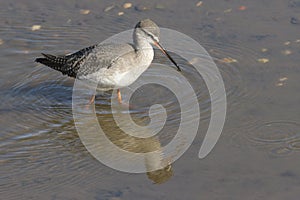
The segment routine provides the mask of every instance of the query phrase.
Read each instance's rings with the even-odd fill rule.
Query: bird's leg
[[[122,101],[122,98],[121,93],[119,88],[117,91],[117,93],[118,103],[123,106],[130,108],[135,108],[133,106],[128,103]]]
[[[91,96],[89,100],[88,104],[85,105],[85,108],[88,109],[90,108],[90,104],[91,106],[95,101],[95,94]]]
[[[91,96],[88,104],[89,105],[93,104],[95,100],[95,94]]]
[[[120,89],[117,89],[117,95],[119,104],[122,104],[122,98],[121,94]]]

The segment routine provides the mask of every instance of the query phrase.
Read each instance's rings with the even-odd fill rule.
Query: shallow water
[[[54,1],[1,1],[0,24],[0,51],[1,55],[0,82],[0,121],[1,125],[0,140],[0,162],[1,166],[0,195],[4,199],[212,199],[298,199],[299,195],[300,173],[299,169],[300,131],[299,88],[300,64],[300,4],[299,0],[281,1],[204,1],[198,8],[195,1],[186,2],[180,1],[132,1],[133,7],[125,10],[121,2],[101,1]],[[224,128],[221,137],[211,153],[203,159],[198,159],[198,152],[208,127],[211,114],[211,103],[209,93],[204,81],[180,55],[173,55],[175,60],[183,67],[183,74],[187,77],[194,89],[199,102],[201,113],[200,127],[193,143],[183,156],[172,164],[173,175],[162,184],[154,184],[145,173],[139,174],[123,173],[110,168],[97,161],[86,149],[82,143],[75,127],[72,110],[72,96],[74,80],[66,77],[55,71],[33,62],[43,52],[57,54],[69,53],[102,41],[115,34],[133,28],[136,22],[144,18],[150,18],[160,26],[176,30],[190,36],[205,48],[213,58],[222,76],[225,85],[227,97],[227,114]],[[146,148],[153,142],[155,148],[168,144],[174,136],[180,120],[180,109],[175,96],[166,88],[156,85],[145,85],[137,90],[130,101],[134,106],[130,113],[136,123],[142,125],[149,123],[149,107],[154,104],[162,104],[166,108],[167,122],[163,129],[158,135],[158,139],[145,144]],[[113,139],[118,132],[113,120],[110,105],[113,98],[109,92],[97,96],[95,110],[99,122]],[[168,63],[161,53],[156,51],[155,62]],[[128,143],[131,149],[132,137],[121,142],[117,139],[116,144],[123,146]],[[132,151],[144,147],[133,141]],[[42,25],[39,30],[32,31],[32,25]],[[80,14],[81,9],[91,10],[89,14]],[[120,17],[118,12],[125,12]],[[106,9],[113,5],[112,10]]]

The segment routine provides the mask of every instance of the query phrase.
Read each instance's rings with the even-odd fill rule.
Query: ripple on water
[[[73,119],[69,119],[59,120],[59,116],[56,122],[43,117],[43,119],[35,123],[29,124],[22,122],[23,126],[23,131],[21,128],[17,130],[11,131],[3,137],[1,137],[0,144],[0,149],[2,153],[1,158],[2,169],[6,172],[2,177],[6,181],[5,188],[9,191],[13,188],[19,192],[16,194],[11,190],[11,194],[16,200],[21,198],[13,195],[20,195],[21,191],[32,190],[33,187],[36,193],[45,193],[58,190],[66,186],[71,187],[82,184],[89,175],[89,182],[85,185],[93,185],[98,179],[90,177],[97,177],[102,179],[109,178],[106,173],[106,167],[100,170],[98,165],[94,161],[81,143],[75,130]],[[40,121],[44,121],[42,124]]]
[[[300,149],[300,139],[294,139],[296,140],[292,140],[288,142],[288,147],[293,150],[299,151]]]
[[[47,108],[51,108],[55,110],[57,108],[68,108],[71,104],[72,84],[73,84],[71,80],[65,77],[61,76],[54,76],[58,74],[46,74],[50,72],[47,68],[39,67],[34,69],[34,71],[17,82],[7,91],[7,94],[19,100],[12,102],[11,101],[7,102],[7,105],[11,105],[13,109],[14,108],[33,110],[38,110],[42,112],[48,111]]]
[[[229,109],[237,110],[243,108],[243,103],[250,101],[254,103],[257,101],[257,96],[263,93],[261,85],[264,80],[261,74],[264,74],[265,69],[257,64],[258,52],[252,49],[243,47],[246,45],[230,43],[216,43],[201,43],[210,55],[216,64],[221,74],[225,86],[227,99],[227,105]],[[174,58],[178,63],[179,65],[184,67],[183,73],[193,87],[198,98],[201,110],[201,119],[209,119],[210,113],[210,95],[207,89],[205,82],[190,63],[196,62],[194,60],[188,61],[183,60],[179,55],[175,55]],[[199,53],[198,55],[193,55],[195,58],[208,59],[206,55]],[[224,61],[224,58],[230,58],[237,61],[229,62]],[[210,78],[215,82],[216,77],[212,75]],[[159,61],[166,60],[163,56]],[[186,54],[188,52],[182,52]],[[217,92],[216,90],[211,92]]]
[[[219,43],[203,43],[203,45],[208,51],[215,61],[222,75],[223,80],[226,88],[227,100],[228,105],[234,109],[238,109],[246,100],[255,102],[257,96],[261,94],[262,90],[261,84],[263,80],[262,74],[264,73],[265,69],[257,64],[257,58],[260,56],[258,51],[245,47],[245,45],[241,43]],[[227,60],[223,58],[230,58]]]
[[[300,126],[298,123],[294,122],[283,121],[279,121],[277,122],[270,122],[264,123],[252,128],[252,129],[248,131],[247,138],[252,142],[258,144],[268,144],[279,143],[288,142],[300,136]]]
[[[20,191],[32,190],[33,187],[37,193],[50,192],[67,186],[71,188],[80,185],[84,182],[85,185],[94,184],[101,179],[105,182],[106,178],[115,177],[108,175],[115,172],[103,167],[99,167],[98,162],[93,159],[82,144],[76,132],[73,120],[72,111],[72,96],[73,82],[71,79],[40,65],[34,68],[27,68],[20,65],[18,73],[14,75],[19,77],[19,79],[9,81],[5,84],[1,85],[1,95],[3,102],[0,106],[0,119],[2,123],[6,125],[0,139],[0,149],[3,154],[1,157],[1,163],[5,163],[3,169],[9,175],[2,177],[5,179],[7,191],[13,188]],[[97,104],[105,104],[101,108],[100,113],[111,113],[109,103],[110,96],[106,94],[97,98]],[[13,199],[20,199],[11,192]],[[84,181],[88,175],[89,177],[89,182]]]
[[[192,65],[186,60],[179,55],[171,53],[171,55],[173,58],[183,70],[180,74],[182,77],[180,77],[173,75],[168,75],[168,77],[161,77],[161,79],[166,79],[171,81],[168,82],[174,81],[173,87],[174,92],[167,88],[151,87],[153,88],[142,88],[137,91],[139,94],[137,95],[141,102],[142,102],[143,95],[147,95],[150,100],[147,100],[148,104],[154,102],[158,103],[161,102],[163,103],[165,107],[169,109],[171,114],[178,113],[179,102],[177,101],[176,94],[172,93],[180,91],[182,96],[187,97],[183,103],[187,105],[191,104],[191,98],[194,94],[198,100],[199,108],[200,106],[201,118],[203,120],[207,120],[210,116],[210,96],[206,85],[202,77]],[[155,58],[153,63],[158,63],[163,64],[169,66],[173,68],[174,67],[163,54],[159,51],[155,51]],[[189,90],[179,91],[181,90],[176,88],[176,84],[180,85],[183,77],[186,79],[193,89],[193,91]],[[157,74],[155,75],[146,72],[143,76],[150,78],[153,76],[157,76],[154,78],[159,78]]]
[[[255,146],[260,148],[267,149],[271,155],[280,156],[287,156],[296,151],[300,149],[300,144],[299,140],[300,134],[300,124],[292,121],[278,121],[268,122],[262,123],[257,121],[242,127],[241,126],[240,131],[236,131],[232,134],[231,141],[233,145],[240,147]]]

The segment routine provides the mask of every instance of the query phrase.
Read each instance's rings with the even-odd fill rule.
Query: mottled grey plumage
[[[37,58],[36,61],[52,68],[58,71],[62,72],[62,74],[81,79],[96,82],[101,90],[107,90],[115,88],[119,88],[127,86],[134,82],[150,65],[153,59],[154,53],[151,43],[160,48],[176,66],[179,71],[180,69],[177,65],[164,49],[159,45],[159,35],[160,33],[159,28],[153,21],[146,19],[139,22],[135,27],[133,35],[133,44],[100,44],[91,46],[69,55],[61,56],[55,56],[47,54],[42,54],[44,58]]]
[[[75,53],[69,55],[63,56],[55,56],[48,54],[41,54],[45,57],[43,58],[38,58],[34,61],[41,63],[54,69],[58,71],[62,72],[63,75],[67,75],[71,77],[76,77],[78,71],[81,65],[88,54],[94,49],[96,45],[92,46],[88,47],[81,50]]]

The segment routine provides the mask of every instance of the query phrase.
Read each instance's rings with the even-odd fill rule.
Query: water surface
[[[1,1],[0,24],[0,63],[0,94],[1,98],[0,111],[0,159],[1,169],[0,194],[3,199],[242,199],[298,199],[300,179],[299,163],[300,135],[299,85],[300,71],[299,65],[300,61],[300,4],[299,0],[281,1],[204,1],[198,8],[195,1],[132,1],[133,7],[125,10],[120,1],[54,1]],[[99,162],[89,153],[81,142],[75,127],[72,112],[72,92],[74,80],[68,78],[53,70],[33,62],[42,52],[57,54],[69,53],[102,41],[115,34],[133,28],[137,21],[149,17],[160,26],[176,30],[189,35],[203,46],[214,59],[223,77],[227,95],[227,117],[221,137],[214,149],[205,159],[200,160],[197,155],[209,123],[211,101],[204,81],[196,75],[191,67],[177,55],[173,55],[184,69],[184,73],[191,81],[200,104],[201,116],[200,127],[196,138],[186,153],[172,165],[173,175],[162,184],[157,185],[144,174],[135,174],[123,173],[109,168]],[[158,136],[160,145],[165,145],[174,137],[180,117],[180,111],[175,96],[169,91],[157,85],[142,86],[136,93],[132,102],[136,107],[131,112],[136,123],[140,125],[149,123],[148,108],[158,102],[166,107],[168,115],[166,127]],[[99,122],[104,125],[108,133],[113,134],[118,132],[111,116],[110,104],[111,96],[108,92],[97,97],[95,108]],[[166,62],[165,58],[157,52],[155,62]],[[32,31],[32,25],[41,25],[39,30]],[[89,14],[81,14],[82,10],[89,10]],[[158,144],[156,139],[153,143]]]

